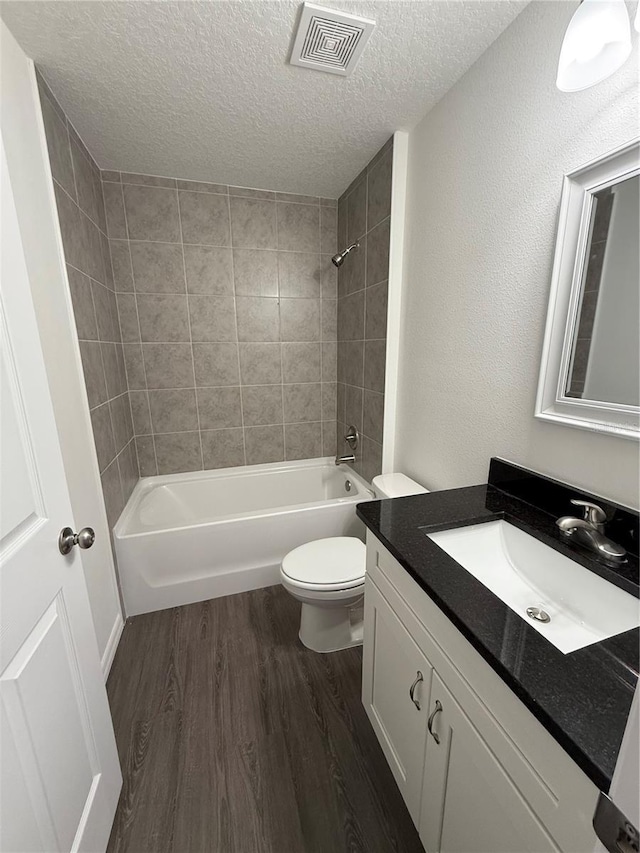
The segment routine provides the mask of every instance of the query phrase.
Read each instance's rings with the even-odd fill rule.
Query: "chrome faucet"
[[[584,517],[580,518],[569,516],[563,516],[555,522],[565,537],[584,546],[609,563],[620,564],[626,560],[626,549],[615,543],[604,534],[604,524],[606,520],[606,514],[601,507],[590,502],[578,499],[570,499],[573,505],[583,507],[584,511]]]
[[[355,463],[356,459],[355,452],[357,448],[359,439],[359,434],[357,428],[351,424],[347,429],[347,432],[344,437],[352,452],[352,453],[340,456],[338,454],[335,459],[335,466],[346,463]]]

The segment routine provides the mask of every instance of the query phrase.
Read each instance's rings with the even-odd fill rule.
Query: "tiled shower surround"
[[[44,81],[39,79],[43,116],[68,276],[106,507],[110,525],[115,522],[138,479],[138,467],[112,271],[99,170]]]
[[[100,170],[40,77],[44,119],[70,287],[107,512],[112,526],[140,476],[317,457],[347,451],[344,442],[335,440],[354,422],[362,437],[355,467],[369,479],[380,471],[382,431],[391,172],[390,140],[337,202],[330,199]],[[348,257],[338,276],[330,255],[357,238],[362,248]]]
[[[141,476],[316,457],[335,454],[337,275],[330,259],[336,248],[337,202],[332,200],[126,173],[102,172],[108,234],[140,472]]]
[[[338,242],[340,250],[358,240],[360,248],[349,255],[339,269],[337,334],[338,344],[337,377],[338,381],[337,416],[338,452],[342,454],[351,452],[343,438],[349,425],[355,425],[360,433],[360,446],[356,454],[356,468],[368,481],[381,472],[385,375],[387,310],[393,140],[390,139],[339,199],[338,208]]]

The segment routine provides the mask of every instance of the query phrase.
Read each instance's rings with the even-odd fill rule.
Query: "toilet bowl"
[[[288,592],[302,604],[299,637],[304,646],[316,652],[326,653],[362,645],[364,588],[366,569],[366,551],[364,543],[356,537],[332,537],[312,541],[295,548],[284,557],[280,571],[281,583]],[[428,491],[402,473],[375,476],[372,483],[376,498],[398,497],[422,493]]]

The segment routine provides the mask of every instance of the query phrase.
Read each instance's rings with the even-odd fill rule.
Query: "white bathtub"
[[[143,478],[138,482],[113,532],[126,614],[130,616],[279,583],[279,566],[284,555],[294,547],[326,536],[355,535],[364,538],[364,527],[355,515],[355,504],[373,497],[367,483],[349,470],[336,467],[332,458],[320,459]]]

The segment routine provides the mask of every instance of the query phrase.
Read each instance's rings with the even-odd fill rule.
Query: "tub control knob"
[[[85,527],[75,534],[71,528],[65,526],[60,533],[58,541],[58,545],[60,552],[64,555],[68,554],[76,544],[82,549],[88,549],[95,543],[95,533],[93,529],[89,527]]]

